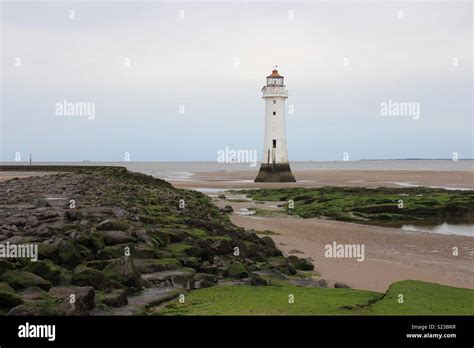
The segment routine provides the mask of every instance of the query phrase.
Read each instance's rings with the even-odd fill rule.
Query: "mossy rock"
[[[103,235],[94,231],[95,232],[87,233],[83,233],[76,239],[77,243],[89,249],[94,253],[96,253],[100,250],[105,247],[104,239]]]
[[[128,302],[126,291],[122,289],[115,289],[109,292],[99,292],[97,295],[97,299],[99,303],[102,303],[110,307],[121,307],[129,303]]]
[[[107,246],[103,248],[103,249],[98,252],[97,257],[98,258],[102,260],[106,260],[119,258],[126,255],[125,254],[126,249],[127,247],[129,251],[132,248],[127,244],[117,244],[119,245]]]
[[[11,263],[6,260],[0,259],[0,274],[2,274],[7,271],[15,269],[15,265]]]
[[[236,262],[232,264],[226,269],[228,277],[233,278],[244,278],[248,276],[248,272],[245,265],[241,262]]]
[[[47,290],[52,287],[52,283],[33,273],[25,271],[17,270],[11,270],[4,273],[1,277],[3,281],[7,283],[16,290],[24,289],[30,287],[38,287],[42,289]]]
[[[48,244],[40,244],[38,247],[38,252],[39,256],[43,259],[50,259],[55,263],[62,266],[67,267],[74,267],[78,265],[83,261],[85,256],[90,256],[90,253],[88,249],[81,245],[77,245],[73,242],[64,240],[61,240],[54,243]]]
[[[298,258],[297,256],[292,255],[287,258],[288,262],[294,266],[297,270],[309,271],[314,270],[314,264],[310,261],[307,259],[302,258]]]
[[[165,258],[161,259],[135,259],[135,266],[137,270],[141,273],[149,273],[158,272],[177,269],[181,267],[181,263],[178,259],[174,258]]]
[[[132,250],[132,254],[134,258],[141,258],[145,259],[156,258],[157,254],[156,249],[146,244],[138,244],[133,246]]]
[[[9,309],[19,305],[23,303],[23,301],[21,297],[15,293],[14,289],[7,284],[8,283],[0,282],[0,308],[5,309]]]
[[[130,223],[124,220],[117,220],[109,219],[103,221],[97,225],[97,230],[102,231],[116,230],[121,231],[126,231],[131,225]]]
[[[63,269],[59,266],[55,264],[50,260],[40,260],[36,262],[32,262],[23,269],[24,270],[35,274],[49,281],[56,286],[60,282]]]
[[[188,267],[196,270],[200,268],[202,263],[201,259],[200,258],[191,256],[187,257],[186,256],[184,257],[179,258],[179,261],[186,267]]]
[[[105,276],[127,287],[132,288],[138,289],[142,288],[142,280],[140,274],[136,268],[132,257],[122,257],[112,261],[104,268],[103,272]]]
[[[108,279],[103,272],[96,269],[91,268],[84,265],[78,265],[75,269],[72,275],[71,283],[75,285],[82,286],[91,286],[99,290],[115,288],[120,286],[114,282]]]

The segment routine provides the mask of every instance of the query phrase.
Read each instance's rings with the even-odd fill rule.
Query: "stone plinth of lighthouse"
[[[254,182],[296,182],[296,181],[291,171],[288,159],[285,123],[285,101],[289,95],[284,84],[284,77],[280,75],[276,69],[266,78],[266,86],[262,87],[263,97],[265,104],[265,133],[263,157],[260,170]]]

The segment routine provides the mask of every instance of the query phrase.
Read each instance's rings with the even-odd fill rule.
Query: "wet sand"
[[[398,229],[315,219],[302,219],[290,217],[256,217],[233,214],[231,219],[234,224],[247,228],[259,230],[270,230],[279,234],[270,236],[286,255],[295,250],[304,252],[295,254],[300,257],[308,257],[313,260],[317,270],[331,285],[340,280],[354,288],[379,291],[384,292],[392,282],[409,279],[415,279],[459,287],[474,288],[474,237],[409,232]],[[363,244],[365,248],[365,259],[361,263],[357,259],[325,258],[325,245],[335,242],[339,244]],[[452,250],[455,246],[459,248],[459,256],[453,256]]]
[[[258,170],[254,171],[223,172],[208,172],[194,173],[190,178],[183,180],[169,180],[174,186],[182,188],[214,188],[218,189],[255,188],[307,187],[336,186],[352,186],[375,187],[383,186],[392,187],[404,187],[412,185],[419,186],[444,187],[451,188],[474,189],[474,171],[417,171],[395,170],[391,171],[375,170],[371,171],[361,170],[325,170],[317,171],[311,170],[293,172],[298,182],[294,183],[255,183],[253,182]]]

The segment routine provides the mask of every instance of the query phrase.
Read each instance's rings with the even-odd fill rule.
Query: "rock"
[[[142,276],[144,280],[151,282],[153,284],[160,286],[169,286],[179,288],[186,290],[192,289],[193,282],[194,270],[190,269],[185,270],[178,270],[158,272],[146,274]]]
[[[202,273],[197,273],[196,275],[195,273],[193,287],[195,289],[205,288],[210,287],[216,285],[218,281],[218,277],[214,275]]]
[[[9,270],[11,270],[15,269],[15,265],[11,263],[6,260],[2,259],[0,259],[0,275]]]
[[[128,301],[127,296],[125,290],[121,289],[115,289],[108,293],[106,293],[100,296],[99,301],[104,304],[111,307],[121,307],[128,304]]]
[[[342,282],[335,282],[335,283],[334,287],[337,288],[349,288],[351,287],[346,284]]]
[[[267,236],[264,236],[260,238],[260,239],[266,247],[271,248],[276,248],[275,241],[274,243],[273,239]]]
[[[137,270],[141,273],[149,273],[158,272],[177,269],[181,267],[181,263],[177,259],[173,258],[165,258],[161,259],[134,259],[134,263]]]
[[[283,280],[287,280],[289,279],[288,276],[279,271],[275,269],[273,270],[268,270],[256,271],[253,273],[261,276],[268,277],[272,279]]]
[[[48,260],[40,260],[36,262],[31,262],[30,264],[23,268],[23,270],[33,273],[49,281],[56,286],[60,282],[61,278],[61,274],[62,268],[59,266],[55,265],[52,261]]]
[[[114,216],[117,218],[121,219],[126,217],[127,213],[128,212],[124,209],[120,208],[114,208],[113,211]]]
[[[65,218],[69,221],[73,221],[80,220],[82,216],[82,215],[79,210],[73,209],[68,209],[65,214]]]
[[[51,282],[46,280],[41,277],[29,272],[17,270],[11,270],[5,272],[1,277],[3,281],[7,283],[16,290],[23,289],[30,287],[34,287],[36,286],[42,289],[48,290],[52,286]]]
[[[15,307],[10,310],[7,314],[9,316],[54,316],[59,314],[54,308],[54,306],[46,306],[42,303],[28,302]]]
[[[131,257],[123,257],[111,261],[103,270],[104,274],[109,278],[118,282],[128,287],[133,288],[138,288],[138,289],[142,287],[142,281],[140,273],[137,270]]]
[[[227,263],[220,257],[219,256],[215,256],[213,259],[213,265],[220,268],[221,267],[227,267]]]
[[[86,286],[84,287],[54,287],[49,290],[49,294],[53,297],[58,299],[69,304],[74,304],[77,306],[81,307],[86,311],[91,310],[96,306],[94,301],[95,297],[95,292],[92,286]],[[75,303],[71,303],[71,298],[73,294],[74,296]],[[79,308],[74,309],[82,312]]]
[[[21,297],[15,293],[13,288],[8,285],[7,283],[1,282],[0,283],[0,308],[6,309],[10,309],[23,303],[23,301]]]
[[[248,276],[248,273],[246,268],[244,264],[240,262],[235,262],[228,267],[226,271],[227,275],[232,278],[244,278]]]
[[[96,253],[103,249],[105,245],[104,242],[104,236],[99,233],[95,232],[92,232],[88,233],[78,233],[74,238],[78,244],[84,246],[89,249],[94,253]]]
[[[81,249],[79,249],[80,245],[77,245],[70,241],[64,240],[56,240],[51,243],[47,243],[39,244],[38,249],[38,253],[42,259],[50,259],[55,263],[67,267],[74,267],[81,263],[84,259],[84,255],[81,255]]]
[[[227,205],[223,208],[220,208],[220,212],[221,211],[225,213],[232,213],[234,211],[232,207],[233,206]]]
[[[327,281],[323,279],[302,278],[293,278],[289,280],[289,283],[294,285],[306,287],[325,288],[327,287]]]
[[[96,228],[101,231],[114,230],[122,231],[126,231],[129,227],[130,226],[127,222],[120,220],[111,220],[107,219],[99,223]]]
[[[51,204],[47,201],[49,200],[43,199],[38,199],[34,201],[34,206],[36,209],[39,208],[51,207]]]
[[[32,228],[37,227],[40,223],[38,219],[34,216],[28,216],[28,217],[25,224],[25,228]]]
[[[302,258],[298,258],[297,256],[292,255],[287,258],[288,262],[294,266],[297,270],[314,270],[314,264],[307,259]]]
[[[38,287],[30,287],[21,291],[19,294],[25,302],[40,301],[42,301],[50,299],[48,292]]]
[[[249,282],[251,286],[266,286],[270,285],[270,281],[269,281],[258,274],[254,274],[251,274],[250,281],[251,282]]]
[[[106,245],[113,245],[126,243],[135,241],[135,238],[131,237],[127,232],[121,231],[108,230],[102,232],[104,239]]]
[[[74,273],[72,274],[71,283],[72,284],[80,286],[91,286],[98,290],[109,289],[113,287],[113,285],[106,277],[103,272],[83,265],[79,265],[74,269]]]

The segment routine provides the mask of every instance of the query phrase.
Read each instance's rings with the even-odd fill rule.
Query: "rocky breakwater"
[[[215,286],[221,283],[249,284],[259,286],[269,284],[265,274],[295,275],[300,265],[309,270],[313,265],[298,260],[285,258],[269,237],[259,238],[256,234],[233,225],[225,214],[211,203],[208,197],[198,192],[176,189],[166,182],[146,175],[128,172],[125,168],[113,167],[76,168],[57,174],[8,180],[0,183],[0,288],[0,314],[21,315],[140,314],[163,301],[169,301],[192,289]],[[37,255],[23,255],[27,246],[37,250]],[[51,171],[62,172],[61,168],[51,167]]]

